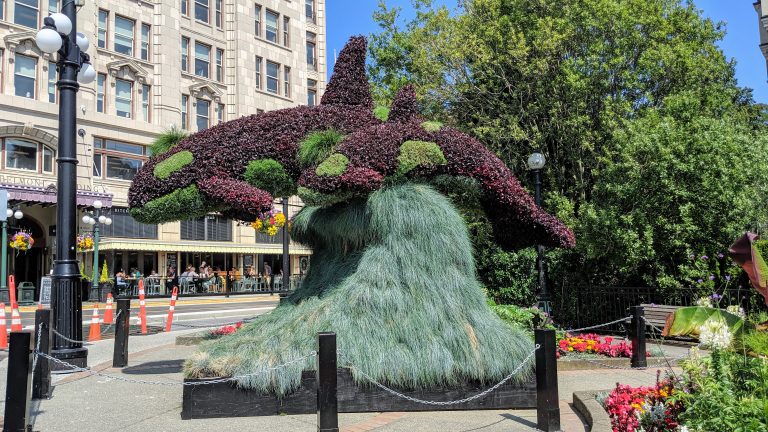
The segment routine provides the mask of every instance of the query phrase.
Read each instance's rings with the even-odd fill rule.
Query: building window
[[[232,220],[220,216],[208,215],[201,218],[190,219],[181,221],[180,230],[180,236],[182,240],[213,241],[232,241],[232,235],[233,227]]]
[[[120,16],[115,16],[115,31],[114,50],[119,53],[129,56],[133,56],[134,38],[134,27],[135,23],[134,21]]]
[[[112,219],[113,223],[110,225],[101,225],[101,234],[106,237],[141,239],[158,239],[158,226],[155,224],[144,224],[136,221],[130,214],[127,208],[112,207],[103,211],[104,215]]]
[[[116,115],[120,117],[131,118],[132,108],[132,103],[133,83],[130,81],[119,79],[115,79],[115,85],[116,89],[115,98]]]
[[[5,0],[0,0],[0,20],[4,20],[5,18],[5,13],[4,15],[5,9]]]
[[[290,45],[290,35],[289,37],[290,29],[290,19],[288,16],[284,16],[283,19],[283,45],[287,47],[291,46]]]
[[[181,123],[181,128],[185,130],[188,129],[188,116],[189,96],[184,94],[183,93],[182,97],[181,116],[182,114]]]
[[[220,82],[224,81],[223,80],[223,61],[224,51],[221,49],[217,49],[216,52],[216,80]]]
[[[15,95],[33,99],[36,97],[35,89],[36,87],[36,80],[37,58],[16,54],[14,63],[15,67],[14,79]]]
[[[223,26],[222,13],[222,0],[215,0],[215,20],[216,26],[220,28]]]
[[[188,16],[189,14],[189,0],[181,0],[181,11],[182,15]]]
[[[142,23],[141,28],[141,51],[140,55],[142,60],[149,60],[150,41],[151,25]]]
[[[28,170],[37,172],[38,150],[38,143],[16,139],[5,139],[5,168],[10,169]]]
[[[58,4],[58,0],[48,0],[48,13],[51,14],[59,12]]]
[[[268,60],[266,65],[267,85],[267,91],[275,94],[279,94],[279,71],[280,67],[279,64],[269,61]]]
[[[262,57],[257,56],[255,59],[255,69],[256,73],[255,76],[256,80],[255,85],[257,89],[263,89],[262,80],[263,61]]]
[[[223,104],[218,104],[217,115],[217,120],[218,124],[220,124],[224,122],[224,117],[225,105]]]
[[[210,102],[206,100],[200,99],[196,99],[196,122],[197,130],[199,131],[207,129],[209,126],[210,106]]]
[[[278,26],[279,14],[268,10],[266,12],[266,38],[268,41],[278,44],[278,38],[279,30]]]
[[[106,78],[106,74],[100,73],[97,76],[97,112],[105,113],[105,92]]]
[[[195,19],[201,21],[205,23],[209,23],[209,0],[194,0],[195,4]]]
[[[98,48],[107,49],[108,25],[108,20],[109,12],[103,9],[99,9],[98,16],[98,27],[97,32]]]
[[[312,70],[317,70],[317,64],[316,41],[316,37],[315,33],[307,32],[306,35],[307,64],[309,65]]]
[[[101,177],[101,173],[105,173],[104,178],[122,180],[132,180],[142,166],[146,158],[146,149],[144,146],[107,139],[94,138],[94,176]]]
[[[256,4],[254,8],[254,19],[255,25],[254,29],[255,31],[255,35],[258,37],[262,37],[261,16],[262,12],[262,8],[260,5]]]
[[[51,104],[56,102],[57,91],[56,87],[57,77],[56,62],[49,62],[48,67],[48,100]]]
[[[151,122],[150,99],[151,94],[150,91],[151,89],[149,85],[142,84],[142,117],[145,122]]]
[[[313,106],[317,105],[317,80],[307,79],[308,94],[308,98],[307,105],[309,106]]]
[[[206,78],[208,78],[210,74],[210,57],[211,47],[207,45],[196,42],[195,45],[195,75]]]
[[[39,0],[15,0],[14,23],[20,25],[34,29],[38,29],[39,25],[38,23],[39,11]]]
[[[283,79],[284,87],[284,96],[288,98],[292,97],[291,96],[291,92],[290,90],[291,84],[291,78],[290,80],[291,71],[290,67],[285,66],[284,69],[284,81]]]
[[[181,41],[181,59],[182,63],[181,67],[183,72],[189,72],[189,64],[188,60],[189,54],[189,48],[190,40],[188,37],[182,36]]]
[[[316,22],[315,5],[315,1],[313,0],[305,0],[305,13],[308,21],[312,22]]]
[[[54,151],[47,146],[43,146],[43,172],[48,173],[53,173],[54,161]]]

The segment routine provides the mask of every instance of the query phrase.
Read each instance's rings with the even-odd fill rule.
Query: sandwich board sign
[[[46,306],[50,307],[51,302],[51,298],[52,278],[49,276],[45,276],[41,278],[40,302],[44,307]]]

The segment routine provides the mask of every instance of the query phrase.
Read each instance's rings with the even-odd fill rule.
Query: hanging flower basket
[[[30,234],[25,232],[19,232],[12,236],[10,243],[10,247],[19,251],[26,251],[30,249],[34,244],[34,240]]]
[[[94,242],[92,234],[82,234],[77,236],[77,248],[78,252],[83,252],[92,250],[94,246]]]
[[[261,214],[257,220],[251,223],[251,226],[258,232],[273,236],[277,234],[278,230],[286,224],[286,218],[284,214],[273,209],[271,211]]]

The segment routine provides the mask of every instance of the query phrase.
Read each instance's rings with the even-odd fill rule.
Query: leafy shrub
[[[382,121],[387,121],[389,116],[390,110],[388,107],[384,106],[376,106],[373,111],[373,116]]]
[[[167,152],[181,142],[188,134],[183,130],[172,127],[172,128],[161,133],[150,145],[150,151],[153,156],[157,156]]]
[[[742,342],[745,349],[749,352],[764,356],[768,356],[768,332],[762,331],[754,331],[750,332],[746,332],[742,337]]]
[[[344,136],[342,133],[333,129],[313,132],[300,142],[298,156],[300,164],[304,167],[312,166],[319,163],[332,154],[337,144],[343,140]]]
[[[427,131],[431,132],[435,132],[439,131],[443,126],[443,123],[438,121],[426,121],[421,124],[421,126]]]
[[[131,208],[130,211],[132,217],[138,221],[144,223],[157,223],[157,221],[165,221],[178,219],[179,215],[190,215],[187,217],[197,217],[205,215],[214,208],[206,203],[197,186],[190,185],[184,188],[176,190],[168,194],[150,201],[140,208]]]
[[[433,142],[408,140],[400,146],[400,154],[398,158],[399,165],[397,170],[397,174],[404,175],[410,172],[415,168],[419,166],[426,167],[433,167],[437,165],[443,165],[447,163],[444,155],[437,144]]]
[[[345,155],[338,153],[334,153],[317,166],[315,171],[318,176],[340,176],[346,169],[349,163],[349,159]]]
[[[296,194],[296,185],[291,178],[282,165],[274,159],[262,159],[249,162],[244,173],[244,178],[246,182],[270,193],[275,197],[284,197]]]
[[[156,165],[153,171],[155,177],[162,179],[166,179],[173,173],[194,161],[193,154],[189,151],[181,151],[167,158]]]

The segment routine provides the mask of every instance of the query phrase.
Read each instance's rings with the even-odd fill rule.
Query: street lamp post
[[[283,271],[282,280],[282,292],[278,295],[281,297],[287,297],[287,293],[290,289],[290,285],[289,242],[288,224],[286,219],[286,223],[283,228],[282,245],[282,273]],[[287,197],[282,197],[282,204],[283,214],[287,219],[288,215],[288,209],[289,205]]]
[[[2,280],[0,283],[0,301],[6,303],[10,302],[9,287],[7,286],[8,274],[7,268],[8,262],[8,245],[9,247],[8,235],[9,219],[13,218],[17,220],[23,218],[23,212],[20,210],[15,210],[8,208],[5,214],[2,215],[2,243],[0,257],[0,277]]]
[[[76,148],[76,101],[79,83],[88,84],[95,79],[96,74],[86,53],[90,41],[81,33],[77,33],[76,7],[84,5],[85,0],[64,0],[62,6],[61,13],[55,13],[44,19],[44,27],[37,33],[36,42],[41,51],[51,54],[58,52],[57,62],[59,99],[59,116],[57,172],[57,213],[56,218],[58,238],[52,278],[51,302],[53,319],[53,328],[58,334],[54,336],[51,354],[57,358],[80,367],[87,367],[87,349],[80,343],[71,340],[82,340],[82,295],[80,287],[80,274],[76,257],[75,239],[77,231],[76,178],[77,159]]]
[[[551,300],[547,285],[546,267],[545,258],[545,249],[543,245],[536,245],[537,255],[537,272],[538,280],[537,307],[541,310],[547,313],[551,313]],[[529,170],[532,172],[534,183],[534,198],[535,202],[538,207],[542,207],[541,188],[542,184],[541,179],[541,172],[546,162],[545,156],[539,152],[534,152],[529,156],[527,161]]]
[[[89,293],[89,299],[98,301],[99,297],[98,258],[98,252],[100,237],[100,228],[99,224],[103,224],[107,226],[111,225],[112,219],[101,214],[101,209],[103,205],[102,201],[96,200],[93,204],[94,210],[93,214],[87,214],[83,216],[82,221],[87,225],[91,225],[93,229],[94,250],[93,251],[93,276],[91,284],[91,289]]]

